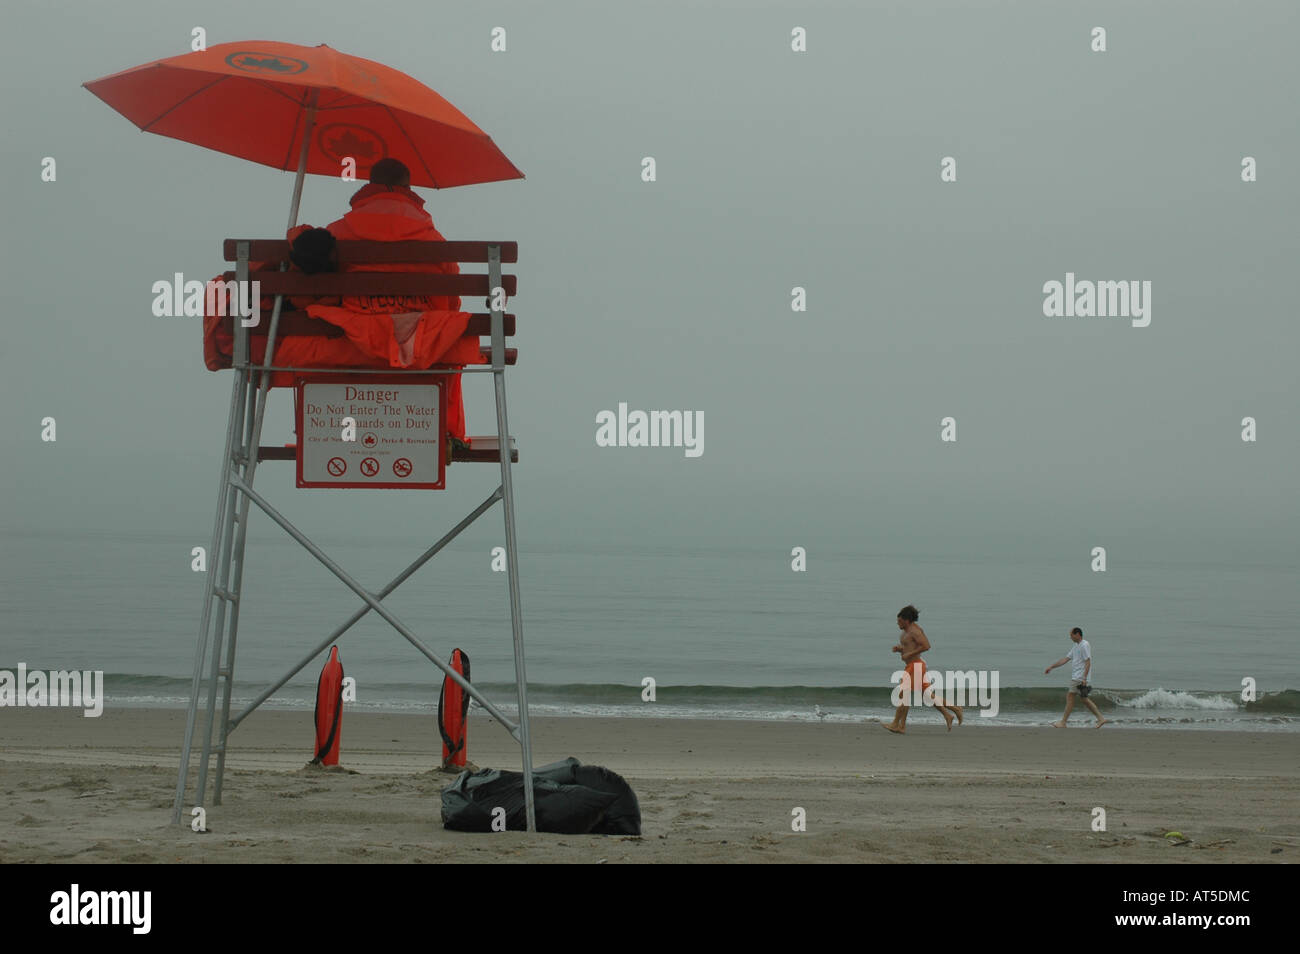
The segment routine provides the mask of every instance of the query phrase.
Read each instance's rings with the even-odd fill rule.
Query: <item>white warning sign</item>
[[[445,417],[442,376],[414,380],[409,376],[341,376],[299,380],[297,387],[298,434],[297,479],[298,487],[354,487],[443,489],[445,477],[444,447]]]

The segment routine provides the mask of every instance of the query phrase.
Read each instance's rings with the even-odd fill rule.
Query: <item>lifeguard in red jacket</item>
[[[277,346],[276,363],[311,368],[385,368],[424,369],[435,365],[459,369],[480,359],[479,337],[465,334],[471,315],[460,310],[459,296],[348,296],[341,299],[290,298],[287,304],[342,329],[344,337],[285,337]],[[402,162],[386,157],[371,167],[370,183],[356,192],[350,200],[352,210],[326,228],[335,240],[403,241],[408,240],[443,241],[420,197],[409,188],[410,172]],[[306,272],[334,270],[334,251],[316,241],[325,231],[303,225],[289,231],[287,238],[295,244],[294,261]],[[206,366],[213,371],[232,366],[233,337],[218,314],[209,314],[204,321],[204,353]],[[447,437],[465,444],[465,425],[460,374],[446,374]],[[358,267],[370,271],[459,273],[458,263],[376,263]],[[254,337],[250,343],[252,363],[263,363],[266,337]],[[273,374],[273,386],[290,386],[294,380],[291,372]],[[263,298],[263,311],[271,309],[271,300]]]
[[[470,315],[461,311],[458,296],[394,296],[347,296],[337,305],[320,303],[307,306],[306,313],[342,328],[350,341],[363,352],[386,360],[391,368],[427,367],[432,363],[461,367],[478,359],[480,345],[476,336],[464,337]],[[350,198],[351,211],[325,228],[338,240],[407,241],[444,241],[424,207],[424,200],[410,188],[410,170],[397,159],[385,158],[375,163],[370,172],[370,182]],[[466,437],[460,374],[446,375],[447,428],[449,436],[463,443]],[[457,262],[440,263],[370,264],[363,266],[367,271],[426,272],[460,274]],[[291,240],[311,226],[301,226],[289,234]]]

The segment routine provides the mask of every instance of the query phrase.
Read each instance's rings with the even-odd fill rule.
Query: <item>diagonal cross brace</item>
[[[303,660],[276,682],[264,690],[243,710],[230,720],[229,729],[233,730],[242,721],[355,624],[371,611],[371,605],[365,605],[357,611],[311,651]],[[422,554],[377,594],[376,598],[382,601],[495,503],[502,498],[502,490],[499,486],[488,498],[444,536]]]
[[[483,706],[485,710],[500,722],[517,741],[523,742],[519,726],[507,718],[469,682],[434,653],[400,620],[295,527],[237,475],[232,472],[229,483],[244,494],[348,587],[366,602],[370,608],[384,619],[417,649]]]

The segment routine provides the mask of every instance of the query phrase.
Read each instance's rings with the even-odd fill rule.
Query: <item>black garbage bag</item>
[[[635,794],[625,780],[613,772],[598,766],[582,766],[575,757],[534,770],[533,785],[537,831],[567,834],[640,834],[640,813]],[[527,830],[522,773],[492,769],[485,769],[475,773],[463,772],[441,792],[442,817],[445,829],[491,832],[494,808],[504,808],[507,830]]]
[[[563,784],[575,785],[615,795],[615,799],[606,807],[603,817],[592,832],[603,834],[641,835],[641,817],[638,800],[630,785],[619,775],[603,767],[582,764],[574,757],[537,769],[536,773]]]

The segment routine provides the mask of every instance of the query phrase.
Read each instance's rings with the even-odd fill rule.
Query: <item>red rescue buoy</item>
[[[445,676],[438,704],[438,725],[442,740],[442,768],[456,767],[462,768],[466,765],[467,751],[467,717],[470,695],[449,676]],[[458,648],[453,651],[449,665],[469,682],[470,679],[470,661],[464,651]]]
[[[338,656],[338,647],[331,647],[330,657],[321,671],[318,683],[315,712],[315,757],[311,764],[338,765],[339,758],[342,706],[342,687],[344,671]]]

